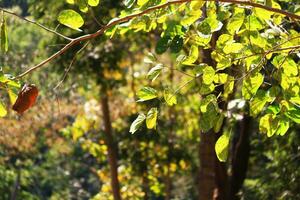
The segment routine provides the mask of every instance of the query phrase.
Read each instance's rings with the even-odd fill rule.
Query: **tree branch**
[[[30,68],[21,74],[15,77],[15,79],[19,79],[39,68],[56,58],[64,53],[73,46],[83,41],[89,40],[97,37],[101,35],[107,30],[112,27],[119,24],[130,21],[130,20],[140,16],[142,16],[153,11],[164,8],[170,6],[170,5],[181,4],[193,1],[194,0],[172,0],[174,1],[169,1],[163,4],[157,5],[144,10],[140,12],[129,15],[122,18],[118,18],[114,19],[100,29],[94,33],[81,36],[74,39],[70,39],[72,40],[60,50],[49,57],[45,60],[38,64]],[[300,20],[300,16],[297,15],[286,11],[275,8],[272,8],[261,4],[255,3],[249,1],[235,0],[218,0],[220,2],[247,5],[264,9],[275,13],[279,13],[291,18],[295,19]],[[211,1],[213,2],[218,1],[216,0],[204,0],[207,1]]]
[[[73,39],[66,36],[62,34],[57,32],[57,31],[51,29],[35,21],[21,16],[15,13],[0,7],[0,11],[4,11],[3,12],[14,16],[20,19],[30,23],[36,25],[45,30],[61,37],[67,40],[72,41]]]

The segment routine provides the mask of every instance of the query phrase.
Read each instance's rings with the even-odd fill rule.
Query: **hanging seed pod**
[[[14,110],[20,114],[21,114],[34,105],[38,95],[38,90],[36,86],[32,84],[25,84],[22,89],[19,93],[16,101],[12,108]]]

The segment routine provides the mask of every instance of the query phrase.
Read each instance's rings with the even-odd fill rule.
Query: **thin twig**
[[[43,66],[52,60],[56,58],[67,51],[69,49],[75,45],[83,41],[89,40],[97,37],[101,35],[107,30],[112,27],[119,24],[130,21],[132,19],[137,17],[142,16],[150,12],[167,7],[171,5],[187,3],[187,2],[191,2],[193,0],[176,0],[174,1],[169,1],[163,4],[157,5],[144,10],[140,12],[129,15],[122,18],[118,18],[114,19],[105,26],[100,29],[94,33],[93,34],[89,34],[78,37],[72,40],[65,46],[60,50],[49,57],[40,63],[30,68],[21,74],[15,77],[15,79],[19,79],[37,69]],[[275,8],[269,7],[261,4],[255,3],[249,1],[231,0],[219,0],[219,2],[231,3],[238,4],[247,5],[260,8],[277,13],[279,13],[291,18],[295,19],[300,20],[300,16],[297,15],[286,11]],[[217,0],[204,0],[206,1],[210,1],[214,2]]]
[[[67,76],[67,75],[69,72],[71,68],[76,60],[77,56],[88,46],[89,42],[88,40],[88,42],[84,44],[84,46],[77,51],[74,56],[68,67],[69,68],[66,68],[63,76],[61,80],[53,89],[54,91],[63,83]]]
[[[25,21],[38,26],[43,29],[47,31],[57,35],[67,40],[72,41],[72,38],[70,38],[60,33],[45,26],[35,21],[21,16],[15,13],[0,7],[0,10],[4,12],[5,13],[15,16]]]

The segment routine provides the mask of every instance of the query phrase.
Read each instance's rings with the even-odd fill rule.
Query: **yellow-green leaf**
[[[73,10],[67,9],[69,10],[65,10],[61,11],[58,17],[58,21],[62,24],[71,28],[77,30],[84,24],[84,21],[80,14]]]
[[[254,96],[261,85],[263,83],[264,77],[262,74],[258,73],[255,74],[250,76],[249,76],[243,81],[242,94],[245,99],[249,99],[253,97]]]
[[[167,88],[164,92],[164,98],[167,104],[170,106],[177,104],[177,102],[176,95],[173,93],[168,89]]]
[[[7,30],[6,21],[4,17],[3,16],[3,20],[1,24],[1,49],[3,52],[7,52],[8,50],[8,37]]]
[[[151,108],[147,114],[146,121],[146,125],[148,129],[154,129],[152,128],[156,129],[156,124],[158,111],[156,107],[155,108]]]
[[[229,139],[230,139],[228,134],[223,134],[217,141],[215,145],[215,151],[217,156],[219,160],[219,161],[224,162],[227,160],[228,154]]]
[[[88,0],[89,7],[90,6],[97,6],[99,4],[99,0]]]
[[[2,103],[1,101],[0,103],[0,117],[5,117],[7,115],[7,111],[5,107]]]
[[[143,87],[142,89],[138,91],[137,95],[139,98],[139,100],[137,101],[141,102],[149,100],[156,98],[157,98],[157,91],[154,89],[150,87]]]

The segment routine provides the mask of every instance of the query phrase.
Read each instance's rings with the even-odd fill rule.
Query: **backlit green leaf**
[[[199,55],[199,51],[197,46],[193,45],[194,46],[191,46],[188,57],[187,56],[183,62],[181,63],[185,65],[190,65],[194,63],[196,61],[197,61]]]
[[[169,90],[171,89],[166,89],[164,92],[164,98],[167,104],[170,106],[177,104],[177,102],[176,95]]]
[[[143,114],[139,114],[138,116],[133,122],[130,127],[130,128],[129,132],[133,134],[138,130],[146,118],[147,117]]]
[[[90,6],[97,6],[98,5],[100,0],[88,0],[89,7]]]
[[[80,14],[73,10],[68,9],[70,10],[65,10],[61,11],[58,17],[58,21],[62,24],[71,28],[77,30],[84,24],[84,21]]]
[[[163,68],[163,65],[161,64],[157,64],[155,67],[151,68],[147,75],[147,78],[153,81],[159,76]]]
[[[258,73],[255,74],[250,76],[248,76],[246,77],[243,82],[242,93],[242,94],[245,99],[249,99],[253,97],[254,96],[261,85],[263,83],[264,77],[262,74]]]
[[[1,101],[0,103],[0,117],[5,117],[7,115],[7,111],[5,107],[2,103]]]
[[[138,91],[137,95],[139,98],[138,102],[141,102],[157,98],[157,91],[154,89],[150,87],[146,87],[142,88],[142,89]]]
[[[157,108],[151,108],[147,114],[146,121],[146,125],[148,129],[154,129],[152,128],[156,129],[156,124],[158,111]]]
[[[228,134],[223,134],[217,141],[215,145],[215,151],[217,156],[219,160],[219,161],[224,162],[227,160],[228,154],[228,150],[230,138],[229,138]]]

